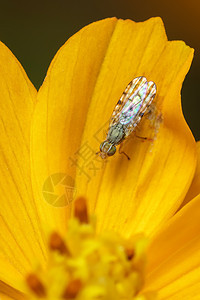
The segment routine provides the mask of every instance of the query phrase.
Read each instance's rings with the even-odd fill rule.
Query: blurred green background
[[[159,16],[163,19],[169,40],[183,40],[189,45],[195,49],[195,57],[190,71],[186,78],[182,91],[183,112],[196,140],[200,139],[200,118],[199,114],[200,108],[199,93],[200,76],[200,0],[155,0],[149,1],[145,0],[141,1],[129,0],[103,0],[99,1],[91,0],[80,1],[76,0],[71,1],[63,0],[43,0],[39,1],[9,0],[4,1],[0,0],[0,39],[8,46],[24,67],[30,79],[37,89],[41,85],[49,65],[56,52],[67,39],[82,27],[94,21],[107,17],[115,16],[119,18],[129,18],[135,21],[142,21],[154,16]]]

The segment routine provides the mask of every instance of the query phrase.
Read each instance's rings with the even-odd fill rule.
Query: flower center
[[[51,233],[49,244],[49,253],[48,262],[45,270],[39,269],[34,273],[28,275],[26,279],[30,294],[30,298],[34,299],[38,298],[49,299],[77,299],[81,300],[120,299],[149,299],[149,295],[138,295],[143,286],[144,282],[145,253],[147,242],[142,236],[135,237],[129,240],[125,240],[114,233],[105,233],[97,234],[95,228],[95,218],[88,218],[86,205],[83,198],[79,198],[76,202],[75,206],[74,217],[69,222],[68,229],[65,237],[63,239],[57,232]]]

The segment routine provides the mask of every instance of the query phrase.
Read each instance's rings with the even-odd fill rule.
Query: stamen
[[[72,299],[76,297],[80,290],[82,286],[82,282],[78,279],[75,279],[71,281],[68,285],[64,293],[63,294],[63,298],[66,299]]]
[[[47,263],[45,267],[37,267],[37,271],[25,278],[30,290],[30,295],[29,299],[35,300],[36,298],[51,299],[69,299],[74,300],[97,299],[101,300],[112,299],[139,299],[139,293],[142,291],[141,299],[155,299],[155,297],[150,298],[149,294],[143,293],[142,290],[144,283],[147,241],[143,236],[138,235],[126,240],[113,232],[96,233],[96,224],[93,218],[88,216],[86,202],[85,198],[81,197],[75,202],[74,215],[69,221],[67,230],[65,236],[61,236],[56,232],[52,233],[49,240],[49,247]]]
[[[57,232],[55,232],[51,234],[49,243],[49,247],[50,249],[56,251],[54,250],[58,250],[61,254],[68,254],[69,256],[69,251],[66,246],[64,242],[60,236]]]
[[[75,201],[74,216],[75,218],[80,219],[78,220],[82,223],[88,223],[88,217],[87,208],[86,199],[84,197],[80,197]]]
[[[125,251],[126,255],[128,260],[130,260],[134,257],[135,251],[134,253],[134,249],[130,248],[126,248]]]
[[[38,275],[33,274],[29,274],[26,279],[26,281],[29,287],[36,296],[41,297],[45,297],[46,295],[45,287],[44,286],[40,280],[37,276]]]

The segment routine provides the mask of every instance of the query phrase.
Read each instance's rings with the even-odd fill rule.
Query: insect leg
[[[124,154],[126,156],[129,161],[130,159],[130,157],[123,151],[121,151],[122,145],[124,144],[121,143],[119,147],[119,152],[120,154]]]
[[[136,135],[135,134],[136,137],[142,139],[142,140],[153,141],[153,139],[147,137],[143,137]]]

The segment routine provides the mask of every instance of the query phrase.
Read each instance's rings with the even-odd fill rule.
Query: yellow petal
[[[162,223],[172,215],[183,200],[193,176],[195,165],[195,144],[191,133],[182,115],[180,93],[182,82],[189,68],[193,55],[193,50],[180,41],[168,42],[165,33],[162,21],[158,18],[153,18],[145,22],[138,23],[128,20],[109,19],[94,23],[84,28],[70,39],[59,51],[51,65],[44,83],[39,92],[32,129],[32,144],[33,184],[36,198],[41,204],[41,217],[45,209],[44,221],[63,230],[71,207],[57,208],[53,187],[49,188],[49,195],[45,184],[45,200],[42,193],[47,177],[62,175],[71,176],[71,182],[66,188],[73,190],[75,180],[75,194],[86,195],[90,201],[90,210],[96,212],[99,221],[98,226],[101,230],[113,228],[128,235],[135,231],[145,231],[150,234]],[[102,132],[106,130],[105,124],[109,119],[113,109],[121,94],[129,81],[140,75],[146,76],[148,80],[152,80],[156,83],[158,91],[157,98],[157,108],[164,118],[154,143],[140,141],[132,138],[124,150],[131,156],[131,161],[118,154],[111,158],[104,168],[101,160],[95,154],[102,139]],[[139,135],[144,136],[154,136],[155,129],[149,129],[149,121],[145,120]],[[72,201],[72,197],[66,198],[62,205]]]
[[[70,189],[73,190],[75,178],[75,169],[70,167],[72,163],[69,158],[73,156],[74,152],[78,149],[87,115],[87,112],[99,72],[113,31],[117,20],[113,18],[95,23],[84,28],[71,38],[67,42],[59,51],[52,62],[43,85],[38,94],[38,103],[35,110],[32,129],[32,154],[33,176],[33,184],[37,201],[40,202],[41,210],[41,216],[44,222],[49,226],[59,228],[61,231],[66,228],[66,219],[70,206],[67,201],[71,202]],[[66,179],[66,188],[69,195],[64,200],[59,202],[55,195],[63,196],[63,184],[58,179],[60,173],[61,181]],[[52,175],[53,186],[48,185],[48,179]],[[57,190],[54,195],[54,183]],[[43,214],[44,209],[48,217]],[[47,187],[44,183],[47,182]]]
[[[196,143],[197,149],[197,162],[196,169],[193,180],[190,187],[182,204],[182,206],[183,206],[199,194],[200,194],[200,141]]]
[[[0,297],[2,297],[0,299],[5,300],[10,300],[15,299],[8,296],[5,294],[0,293]]]
[[[35,257],[44,261],[43,244],[42,236],[40,230],[40,225],[32,193],[30,173],[30,122],[36,98],[36,91],[28,79],[22,67],[6,46],[1,43],[0,46],[0,96],[1,100],[0,111],[0,130],[1,134],[0,141],[0,176],[1,180],[0,189],[1,198],[0,203],[0,280],[15,287],[18,287],[17,280],[29,269],[32,264],[31,260]]]
[[[193,55],[193,50],[180,41],[168,42],[164,30],[163,24],[159,18],[154,18],[142,23],[135,23],[129,20],[117,22],[98,76],[88,112],[81,145],[77,150],[83,150],[85,146],[89,153],[89,147],[97,151],[102,140],[102,134],[106,129],[105,124],[109,119],[112,111],[128,82],[137,76],[144,75],[149,80],[153,80],[157,86],[157,95],[155,100],[157,104],[157,110],[162,113],[163,121],[160,126],[157,136],[153,143],[142,141],[136,138],[131,139],[123,149],[131,158],[130,162],[122,155],[117,154],[113,157],[103,166],[100,158],[88,159],[85,164],[81,155],[73,155],[79,158],[78,163],[90,177],[89,179],[79,168],[77,172],[76,181],[78,194],[87,194],[91,210],[97,214],[99,222],[98,227],[102,230],[111,228],[129,235],[133,232],[144,231],[149,234],[154,232],[158,226],[172,215],[183,200],[193,176],[196,162],[194,139],[182,115],[180,92],[183,80],[189,68]],[[144,120],[138,135],[146,137],[154,135],[156,130],[150,129],[148,120]]]
[[[24,300],[26,299],[24,294],[23,294],[2,282],[0,282],[0,299],[3,300],[8,300],[12,299],[17,300]]]
[[[153,240],[149,249],[148,266],[148,276],[146,284],[146,289],[151,289],[158,291],[159,299],[198,299],[200,294],[200,283],[199,279],[200,269],[200,209],[200,196],[197,197],[180,210],[160,231]]]

